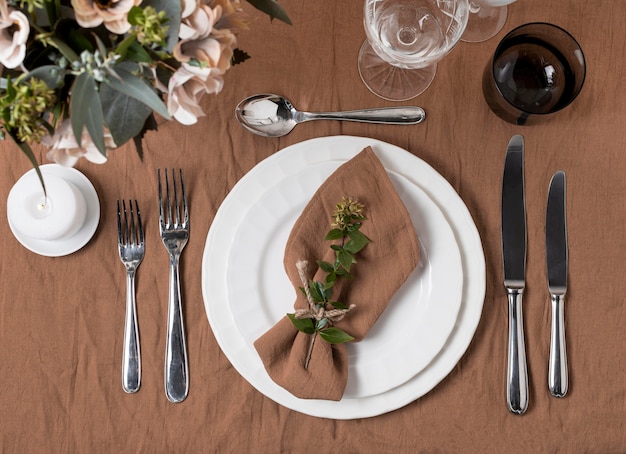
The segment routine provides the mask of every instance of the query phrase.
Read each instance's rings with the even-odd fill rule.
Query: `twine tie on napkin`
[[[359,253],[358,262],[351,273],[354,279],[337,283],[333,288],[333,300],[349,305],[358,303],[348,314],[330,313],[337,318],[332,323],[353,337],[356,342],[362,340],[419,261],[419,246],[411,219],[383,166],[371,148],[367,148],[339,167],[320,187],[306,206],[292,229],[285,248],[284,263],[285,271],[295,288],[300,287],[303,280],[323,281],[325,274],[322,269],[304,270],[295,264],[299,262],[314,264],[318,260],[334,262],[335,253],[324,239],[337,201],[346,196],[359,200],[366,208],[366,220],[360,229],[372,242]],[[345,344],[332,344],[321,340],[311,343],[311,336],[297,330],[286,315],[254,343],[270,378],[298,398],[340,400],[346,387],[348,376],[348,356]],[[295,313],[303,317],[318,317],[317,308],[311,306],[304,295],[298,291],[294,305]]]

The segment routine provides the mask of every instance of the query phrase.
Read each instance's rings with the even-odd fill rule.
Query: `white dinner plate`
[[[421,189],[397,173],[389,172],[391,181],[408,209],[420,243],[420,260],[419,265],[396,294],[362,342],[345,344],[349,354],[348,382],[344,394],[345,398],[365,397],[387,391],[405,382],[425,367],[441,349],[454,326],[460,306],[463,279],[460,253],[453,232],[440,210]],[[239,188],[240,198],[228,203],[238,204],[240,216],[224,220],[228,231],[234,230],[227,267],[227,302],[239,334],[252,349],[254,342],[288,312],[293,312],[296,291],[288,278],[283,265],[283,256],[288,236],[297,218],[320,185],[345,161],[333,160],[309,166],[289,174],[272,175],[276,185],[261,193],[247,193],[244,186]]]
[[[481,315],[485,289],[485,271],[484,256],[477,230],[465,205],[448,182],[424,162],[402,149],[373,139],[343,136],[336,136],[310,140],[288,147],[260,163],[235,186],[218,211],[208,236],[203,259],[202,282],[207,316],[220,347],[240,374],[262,393],[286,407],[314,416],[342,419],[369,417],[391,411],[405,405],[427,393],[449,373],[465,351],[472,338]],[[421,371],[392,388],[375,394],[360,397],[358,387],[352,390],[353,397],[347,395],[340,401],[298,399],[270,379],[251,343],[256,337],[251,334],[245,336],[240,333],[241,321],[235,321],[229,302],[229,276],[232,270],[226,265],[237,257],[230,254],[235,242],[244,238],[236,234],[242,220],[262,195],[276,187],[282,179],[306,169],[318,166],[323,169],[325,163],[334,163],[335,167],[353,157],[367,146],[371,146],[389,173],[395,185],[403,181],[421,189],[439,207],[452,231],[460,250],[463,275],[461,306],[454,327],[443,347]],[[283,266],[281,254],[279,265]],[[388,308],[385,313],[393,311]]]

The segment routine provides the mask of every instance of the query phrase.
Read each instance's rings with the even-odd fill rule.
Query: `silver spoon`
[[[256,134],[267,137],[278,137],[286,135],[298,124],[306,121],[323,119],[328,120],[344,120],[362,122],[392,124],[419,124],[425,119],[425,111],[419,107],[400,107],[368,109],[339,112],[322,112],[314,113],[297,111],[290,101],[281,96],[272,94],[258,94],[245,99],[238,104],[235,110],[236,117],[245,128]]]

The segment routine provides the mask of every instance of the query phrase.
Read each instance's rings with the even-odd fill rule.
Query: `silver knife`
[[[508,294],[509,317],[509,326],[507,364],[507,404],[510,411],[516,414],[522,414],[527,410],[529,393],[523,322],[522,297],[525,285],[526,239],[526,221],[524,179],[524,141],[522,135],[515,135],[510,140],[507,150],[504,169],[502,191],[502,217],[501,226],[504,272],[504,285]]]
[[[568,371],[566,351],[564,323],[564,299],[567,287],[568,259],[568,254],[566,220],[566,179],[564,171],[558,171],[553,175],[550,185],[547,204],[546,225],[546,248],[548,283],[551,298],[552,312],[548,382],[550,393],[556,397],[564,397],[568,389]]]

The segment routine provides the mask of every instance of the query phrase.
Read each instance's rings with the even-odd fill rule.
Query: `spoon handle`
[[[301,112],[301,117],[298,122],[314,120],[342,120],[372,123],[395,124],[417,124],[422,122],[425,118],[425,112],[423,108],[408,106],[406,107],[376,108],[372,109],[355,110],[339,112],[319,112],[315,113],[307,112]]]

